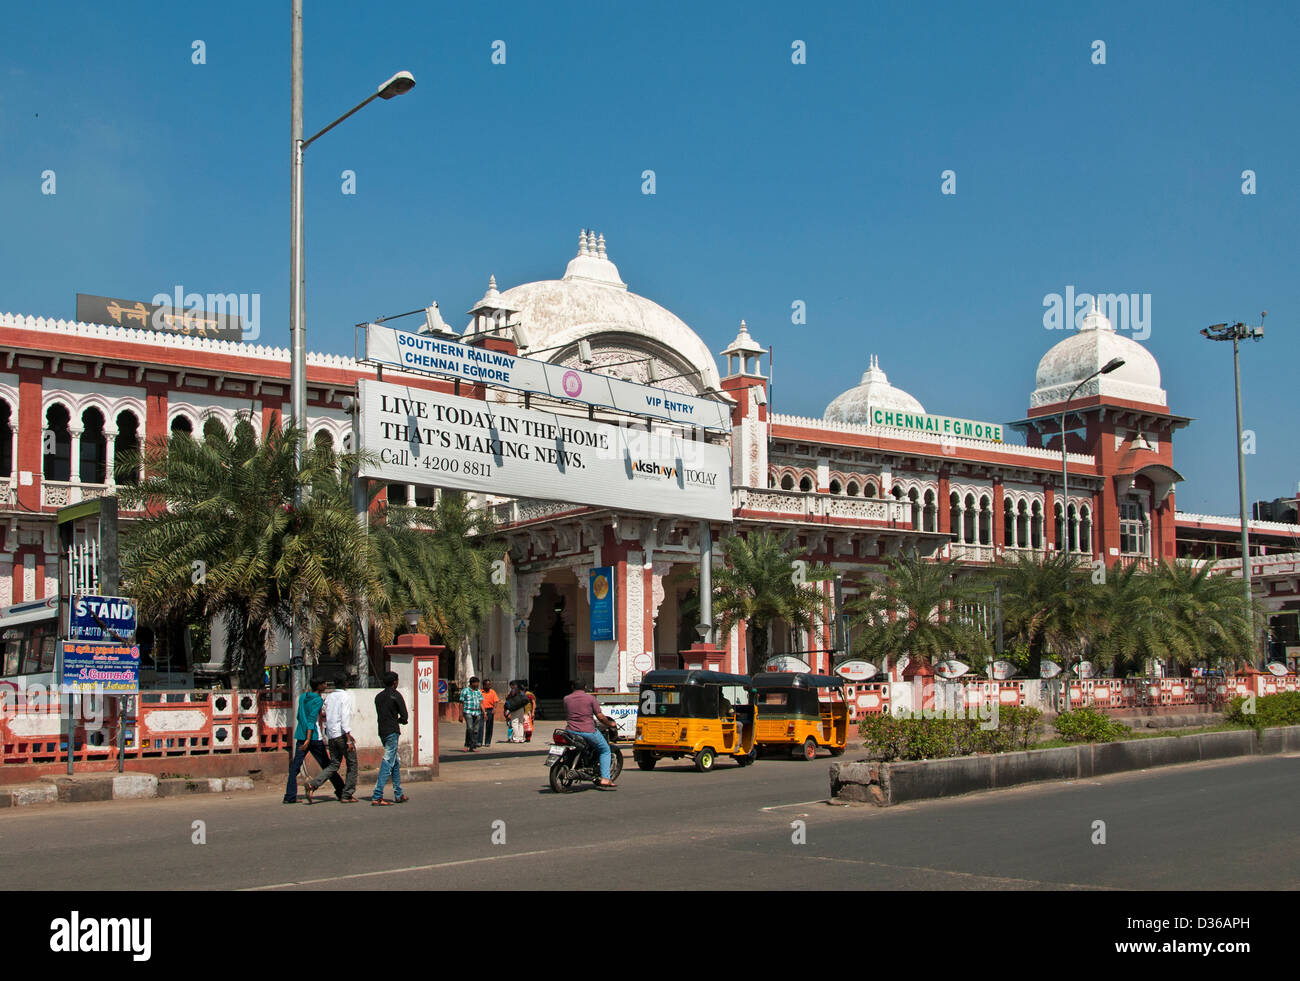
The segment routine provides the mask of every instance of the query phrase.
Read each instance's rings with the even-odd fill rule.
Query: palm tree
[[[726,565],[713,572],[713,609],[722,637],[742,619],[751,627],[750,670],[761,671],[768,660],[768,630],[774,620],[783,620],[792,631],[808,631],[828,619],[828,598],[814,585],[832,578],[832,571],[824,566],[798,567],[802,550],[791,546],[791,535],[781,540],[767,530],[751,532],[748,537],[730,536],[722,542]]]
[[[127,506],[145,509],[145,516],[126,534],[122,556],[124,576],[145,617],[165,619],[197,610],[205,617],[223,616],[227,629],[226,667],[238,673],[241,685],[260,686],[265,662],[267,628],[289,629],[295,599],[312,632],[319,636],[318,625],[363,600],[376,610],[386,607],[378,579],[369,563],[364,533],[354,517],[346,490],[357,460],[321,447],[303,447],[300,466],[293,459],[302,434],[294,426],[272,428],[260,442],[246,416],[239,418],[233,436],[219,426],[207,426],[201,441],[182,431],[152,442],[144,454],[145,476],[138,486],[123,486],[120,492]],[[305,488],[300,504],[296,504],[298,487]]]
[[[1027,647],[1029,656],[1026,668],[1028,675],[1035,678],[1040,675],[1043,656],[1050,649],[1065,658],[1082,652],[1093,612],[1093,594],[1090,582],[1080,574],[1081,564],[1077,558],[1064,552],[1054,552],[1044,556],[1020,555],[1013,561],[1004,561],[990,571],[992,580],[1001,584],[1004,632],[1011,644]]]
[[[1105,579],[1093,589],[1094,606],[1092,615],[1091,656],[1099,668],[1111,666],[1116,677],[1140,669],[1147,659],[1154,658],[1172,662],[1184,656],[1191,648],[1188,632],[1196,628],[1170,615],[1169,603],[1173,598],[1168,587],[1160,584],[1154,574],[1144,571],[1137,562],[1126,567],[1109,569]]]
[[[981,625],[965,611],[983,600],[982,585],[953,560],[933,561],[921,558],[914,549],[891,560],[881,583],[865,583],[863,593],[845,608],[852,621],[864,628],[854,646],[855,655],[880,660],[885,670],[904,653],[919,663],[933,663],[955,653],[969,659],[974,667],[982,667],[990,646]]]
[[[433,508],[390,505],[381,510],[372,529],[370,545],[372,561],[388,599],[388,615],[379,623],[386,638],[392,638],[404,609],[419,609],[425,628],[458,653],[458,677],[467,678],[475,672],[471,658],[471,639],[495,608],[511,608],[511,595],[502,574],[505,546],[495,534],[495,520],[490,509],[472,507],[464,492],[443,491]]]

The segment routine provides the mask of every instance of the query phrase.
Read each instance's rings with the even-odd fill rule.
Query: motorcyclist
[[[580,679],[572,682],[572,691],[564,700],[567,721],[566,732],[585,741],[599,756],[600,779],[596,785],[600,790],[616,790],[614,781],[609,780],[612,754],[608,743],[595,724],[596,720],[609,727],[616,727],[616,721],[602,713],[598,700],[588,692],[586,683]]]

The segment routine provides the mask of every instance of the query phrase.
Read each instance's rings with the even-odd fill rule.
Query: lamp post
[[[1096,377],[1113,372],[1125,364],[1123,359],[1113,358],[1105,365],[1076,384],[1065,401],[1061,417],[1062,464],[1062,528],[1063,550],[1068,558],[1069,553],[1068,500],[1068,455],[1066,445],[1066,422],[1069,404],[1080,388]],[[1059,713],[1062,701],[1069,710],[1068,687],[1069,664],[1067,659],[1062,676],[1061,698],[1057,706]],[[1068,572],[1064,588],[1069,589],[1069,576]]]
[[[404,71],[396,73],[366,99],[308,139],[303,140],[302,104],[302,0],[292,0],[291,11],[291,262],[290,301],[291,354],[290,375],[292,423],[302,429],[306,423],[305,318],[304,212],[303,207],[303,155],[307,146],[377,98],[388,100],[409,91],[416,84],[413,75]],[[290,645],[291,699],[296,703],[301,687],[304,663],[299,610],[295,609],[291,622]],[[295,446],[295,469],[301,466],[301,439]],[[301,505],[301,487],[295,488],[295,509]]]
[[[1241,531],[1242,574],[1247,621],[1252,644],[1254,643],[1254,631],[1252,621],[1252,594],[1246,497],[1246,483],[1242,428],[1243,421],[1239,357],[1239,342],[1247,339],[1259,341],[1264,335],[1262,323],[1267,311],[1261,313],[1261,325],[1257,327],[1248,326],[1240,322],[1230,325],[1220,323],[1203,329],[1199,332],[1209,339],[1216,341],[1231,341],[1233,346],[1234,376],[1236,411],[1236,441]]]

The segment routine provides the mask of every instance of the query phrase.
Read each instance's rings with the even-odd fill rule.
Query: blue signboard
[[[595,641],[606,641],[615,640],[615,591],[612,565],[594,568],[589,575],[590,640]]]
[[[137,625],[136,608],[132,601],[124,598],[87,595],[73,597],[69,615],[69,635],[72,640],[101,641],[121,644],[134,640]]]
[[[101,693],[116,695],[138,695],[140,655],[138,646],[133,644],[119,644],[85,641],[60,641],[60,649],[64,692],[69,693]]]

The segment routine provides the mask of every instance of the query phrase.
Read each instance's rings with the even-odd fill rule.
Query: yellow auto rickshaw
[[[776,747],[788,749],[797,759],[814,760],[819,746],[827,748],[833,757],[841,755],[847,745],[849,709],[841,677],[797,672],[766,672],[756,674],[753,679],[757,717],[756,739],[760,753]]]
[[[692,756],[697,771],[710,771],[720,754],[733,757],[740,766],[750,765],[756,757],[753,695],[749,676],[701,670],[655,670],[644,675],[641,682],[633,757],[640,770],[652,770],[659,759]]]

